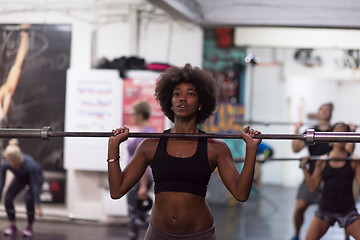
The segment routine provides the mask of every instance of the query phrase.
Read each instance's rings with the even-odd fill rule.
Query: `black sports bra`
[[[199,138],[195,154],[187,158],[180,158],[172,156],[167,153],[167,146],[168,138],[160,138],[151,166],[155,184],[154,187],[155,194],[162,192],[185,192],[205,197],[206,196],[207,186],[212,172],[208,163],[207,146],[207,138]],[[170,129],[164,131],[164,133],[170,133]],[[206,133],[200,130],[200,133]]]

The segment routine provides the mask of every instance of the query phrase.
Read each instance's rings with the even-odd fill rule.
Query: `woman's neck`
[[[331,151],[331,155],[333,155],[335,157],[343,157],[347,155],[348,154],[346,150],[346,148],[341,146],[341,147],[334,146],[332,150]]]
[[[197,124],[196,126],[195,122],[188,122],[190,121],[184,122],[176,121],[175,120],[174,125],[171,129],[171,132],[174,133],[196,133],[200,132],[198,130]]]
[[[330,121],[326,120],[318,120],[318,126],[320,130],[328,130],[330,127],[331,126]]]
[[[18,171],[19,170],[23,167],[23,162],[19,162],[21,163],[15,164],[17,165],[13,167],[14,169]]]
[[[149,126],[149,121],[147,120],[146,120],[139,122],[138,125],[140,128],[144,128]]]

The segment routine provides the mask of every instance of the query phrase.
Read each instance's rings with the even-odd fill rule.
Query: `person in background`
[[[260,160],[265,160],[265,158],[272,157],[273,155],[273,150],[271,146],[263,142],[261,142],[258,147],[257,154],[257,159]],[[262,176],[261,166],[262,162],[260,161],[261,162],[256,162],[255,168],[255,172],[254,181],[256,187],[260,188],[261,186],[261,174]]]
[[[294,214],[295,235],[290,240],[299,240],[300,231],[304,221],[304,216],[305,212],[311,204],[318,204],[321,198],[322,188],[321,183],[316,190],[312,192],[310,192],[304,180],[298,189],[297,198]],[[329,132],[331,127],[331,121],[333,109],[334,108],[332,103],[325,103],[320,106],[316,115],[317,125],[311,127],[317,132]],[[308,145],[308,149],[310,156],[319,156],[327,153],[331,151],[332,147],[331,143],[317,143],[314,145]],[[301,140],[292,140],[292,150],[296,153],[301,151],[306,145],[305,141]],[[303,125],[302,122],[298,122],[295,126],[294,134],[299,134],[301,126]],[[351,143],[346,144],[347,151],[352,153],[354,150],[355,144]],[[315,166],[315,162],[310,160],[309,167],[309,173],[312,174],[314,170]],[[351,125],[352,129],[350,130],[355,131],[355,126]]]
[[[14,176],[6,192],[4,201],[7,215],[10,225],[3,233],[8,236],[13,236],[17,234],[16,220],[14,202],[15,197],[24,189],[28,188],[25,195],[25,201],[27,213],[27,218],[28,226],[23,231],[23,235],[27,237],[32,237],[33,233],[32,226],[35,219],[35,208],[38,215],[42,217],[42,210],[40,197],[40,193],[44,178],[43,177],[42,169],[38,163],[29,155],[22,153],[16,138],[9,141],[9,145],[5,148],[4,153],[5,157],[1,165],[0,172],[0,195],[1,197],[5,182],[7,170],[10,170]]]
[[[324,187],[319,207],[314,216],[311,222],[306,235],[306,240],[315,240],[320,239],[335,222],[338,222],[340,227],[345,228],[346,232],[351,235],[356,239],[360,239],[360,216],[357,212],[353,195],[353,184],[354,178],[360,185],[360,162],[353,160],[348,160],[349,157],[352,157],[352,153],[347,150],[346,143],[336,142],[330,152],[322,156],[323,159],[315,161],[315,169],[311,175],[307,166],[307,159],[301,160],[300,167],[303,170],[305,181],[310,191],[315,191],[322,181],[324,182]],[[332,127],[331,131],[336,132],[349,132],[350,128],[346,123],[338,122]],[[330,160],[335,158],[338,160]]]
[[[183,238],[190,239],[217,239],[214,224],[213,217],[205,199],[208,183],[213,170],[217,168],[224,184],[234,197],[240,201],[246,201],[249,197],[253,180],[257,148],[261,140],[253,138],[261,132],[245,127],[240,135],[246,144],[246,152],[243,170],[239,173],[234,162],[230,149],[223,140],[211,138],[148,138],[142,141],[136,150],[130,163],[122,170],[119,164],[119,143],[126,141],[129,135],[129,129],[125,126],[112,131],[115,134],[108,139],[108,178],[111,198],[118,199],[125,195],[141,178],[146,171],[147,167],[151,166],[153,175],[155,199],[150,218],[149,225],[144,240],[175,239]],[[199,134],[207,134],[198,128],[215,110],[217,95],[215,80],[210,73],[186,63],[184,67],[170,67],[161,75],[156,87],[155,95],[165,115],[174,123],[173,127],[163,132],[170,134],[180,133]]]
[[[128,211],[129,221],[129,236],[130,240],[134,240],[138,239],[139,235],[139,229],[141,222],[148,224],[149,218],[149,213],[140,208],[138,203],[142,201],[148,201],[150,197],[148,193],[152,185],[152,178],[151,169],[148,167],[138,183],[135,184],[127,194]],[[149,121],[151,114],[151,108],[148,102],[144,101],[138,101],[133,104],[133,110],[132,114],[133,120],[135,125],[139,127],[139,131],[143,133],[150,133],[154,132],[154,128],[150,125]],[[127,148],[129,155],[128,164],[133,157],[133,156],[137,147],[143,139],[141,138],[135,138],[128,141]]]

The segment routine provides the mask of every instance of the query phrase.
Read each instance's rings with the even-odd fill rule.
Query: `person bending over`
[[[26,190],[25,201],[27,213],[27,220],[28,224],[27,228],[23,231],[23,235],[30,238],[33,234],[32,226],[35,218],[35,204],[37,213],[40,217],[42,215],[42,211],[40,197],[40,192],[43,181],[44,180],[42,170],[39,164],[30,156],[21,152],[17,139],[13,139],[9,141],[9,145],[5,148],[4,155],[5,157],[1,165],[0,176],[0,195],[1,197],[5,182],[7,170],[10,170],[14,176],[5,194],[5,206],[8,219],[10,223],[10,227],[4,231],[4,235],[12,236],[16,235],[17,231],[14,202],[15,197],[26,187],[30,187]]]

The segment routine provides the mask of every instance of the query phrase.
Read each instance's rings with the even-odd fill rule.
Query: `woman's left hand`
[[[247,145],[250,144],[252,144],[257,145],[261,143],[262,139],[253,138],[257,135],[261,134],[261,132],[250,128],[250,126],[246,126],[248,127],[244,128],[241,134],[242,139],[244,140]]]
[[[303,169],[307,169],[307,162],[308,164],[310,157],[308,156],[304,156],[306,157],[302,157],[300,160],[299,168]]]

